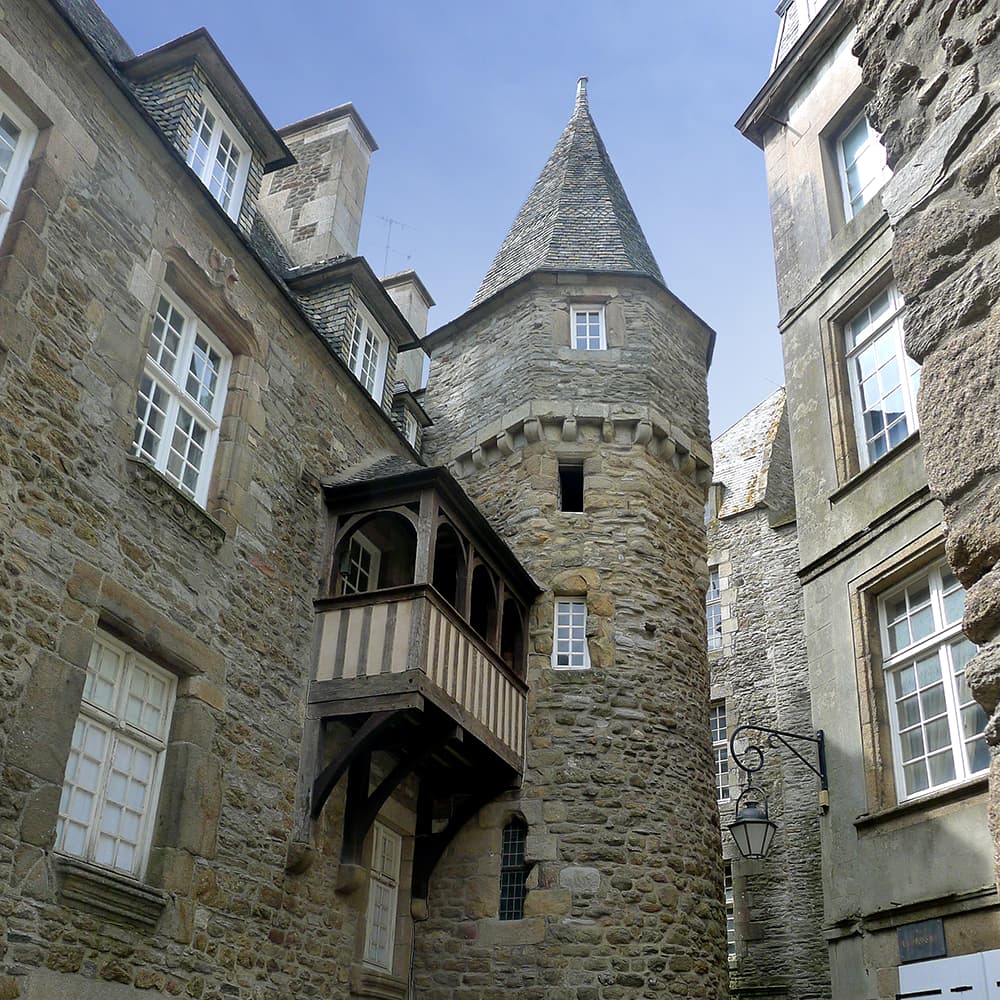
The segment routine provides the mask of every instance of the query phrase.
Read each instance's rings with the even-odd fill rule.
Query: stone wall
[[[1000,734],[997,706],[1000,698],[1000,480],[998,365],[1000,354],[1000,122],[1000,44],[1000,14],[989,0],[934,0],[893,3],[882,0],[849,0],[847,6],[858,24],[855,47],[865,82],[875,94],[867,109],[875,127],[882,132],[894,175],[882,195],[894,233],[893,268],[906,304],[906,350],[923,365],[918,405],[927,473],[932,492],[944,502],[948,558],[968,593],[964,630],[981,648],[966,674],[974,693],[992,716],[986,735],[992,747],[990,813],[995,845],[994,860],[1000,865]]]
[[[718,565],[726,585],[721,595],[730,612],[723,652],[710,654],[713,699],[725,699],[730,734],[737,726],[752,723],[800,733],[813,731],[798,559],[797,536],[794,521],[772,528],[772,511],[762,505],[708,522],[708,566]],[[831,996],[826,943],[821,933],[822,883],[819,847],[818,780],[785,751],[766,748],[765,768],[756,779],[768,796],[771,817],[778,825],[774,845],[765,861],[743,861],[727,831],[723,834],[724,855],[733,864],[736,954],[731,961],[731,990],[734,996],[779,996],[797,1000]],[[723,828],[733,821],[735,803],[744,775],[730,762],[730,801],[720,804]],[[767,492],[781,497],[780,479],[791,472],[778,461],[769,470]],[[816,751],[803,745],[804,754],[812,760]]]
[[[5,625],[0,651],[0,997],[157,995],[266,1000],[347,993],[364,900],[335,894],[343,795],[334,794],[317,832],[317,861],[305,875],[286,875],[286,855],[296,822],[295,799],[304,700],[311,662],[314,594],[321,576],[324,517],[317,481],[375,452],[403,450],[398,435],[259,265],[226,221],[207,207],[203,191],[89,56],[48,3],[5,4],[1,60],[36,113],[41,132],[0,256],[0,604]],[[62,778],[91,643],[98,626],[114,633],[179,676],[179,689],[149,873],[139,886],[91,877],[56,861],[51,850]],[[235,351],[229,398],[208,509],[199,509],[148,467],[128,459],[136,394],[156,291],[169,279],[211,313],[213,330]]]
[[[426,439],[433,461],[448,461],[462,484],[544,589],[530,620],[528,737],[523,787],[485,809],[458,836],[431,880],[429,920],[417,926],[414,983],[421,998],[484,998],[509,993],[532,999],[725,996],[724,930],[719,842],[708,737],[708,679],[704,640],[704,461],[708,446],[704,382],[706,334],[650,282],[562,276],[558,287],[544,276],[490,309],[468,315],[466,328],[434,342],[426,406],[435,423]],[[497,918],[500,830],[513,814],[528,823],[527,860],[531,864],[524,920],[501,921]],[[553,603],[561,595],[586,601],[590,670],[553,670]],[[608,351],[582,352],[568,349],[568,295],[607,294]],[[583,464],[584,513],[558,510],[559,460]]]

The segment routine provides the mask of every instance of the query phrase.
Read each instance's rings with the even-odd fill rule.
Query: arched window
[[[527,824],[520,818],[515,817],[510,820],[502,831],[500,882],[500,900],[498,916],[500,920],[517,920],[524,918],[524,906],[526,894],[526,883],[529,867],[525,861],[526,849]]]
[[[335,592],[340,596],[406,585],[413,582],[416,547],[416,533],[412,524],[403,516],[389,511],[376,514],[359,523],[338,546],[335,563],[336,573]]]
[[[478,564],[473,571],[471,593],[471,605],[469,611],[469,622],[474,631],[487,642],[493,646],[496,642],[497,597],[495,584],[488,568],[482,564]]]
[[[521,610],[514,598],[509,598],[504,601],[501,625],[500,652],[502,660],[519,676],[524,676],[524,624]]]
[[[457,533],[450,524],[443,522],[438,526],[435,547],[432,585],[457,610],[461,612],[463,603],[466,563],[464,547]]]

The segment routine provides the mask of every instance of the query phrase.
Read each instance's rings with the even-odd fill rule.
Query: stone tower
[[[529,633],[527,746],[523,785],[480,811],[453,842],[432,877],[428,919],[416,929],[414,986],[419,997],[481,997],[500,987],[522,998],[723,997],[726,968],[719,837],[708,721],[709,686],[704,628],[705,546],[703,511],[711,464],[705,379],[714,333],[668,290],[589,112],[585,79],[580,82],[572,116],[467,312],[426,338],[432,366],[425,405],[434,421],[424,444],[430,464],[445,464],[545,590],[532,609]],[[498,861],[510,828],[525,830],[523,912],[502,920]]]

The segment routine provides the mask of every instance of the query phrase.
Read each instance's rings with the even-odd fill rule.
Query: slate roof
[[[534,270],[553,270],[623,272],[646,275],[663,284],[663,278],[591,116],[587,102],[586,78],[580,80],[573,114],[502,245],[473,300],[473,307]]]
[[[408,456],[400,454],[390,454],[367,459],[356,465],[350,467],[324,481],[327,486],[343,486],[364,483],[417,471],[426,468]]]
[[[772,450],[785,408],[785,389],[782,387],[755,407],[713,441],[714,482],[723,484],[724,490],[719,506],[718,516],[724,517],[750,510],[765,503]]]

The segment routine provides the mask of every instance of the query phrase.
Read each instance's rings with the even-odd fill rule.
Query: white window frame
[[[707,642],[707,648],[709,652],[721,651],[723,644],[721,592],[721,586],[718,566],[710,568],[708,585],[705,598]]]
[[[419,425],[415,416],[409,410],[403,409],[403,426],[404,436],[411,446],[416,447]]]
[[[570,345],[575,350],[586,351],[607,350],[606,331],[605,306],[597,304],[582,304],[572,306],[570,312]],[[587,330],[582,346],[577,325],[578,317],[597,315],[597,344],[593,343],[595,337],[589,319],[587,323]]]
[[[375,821],[373,829],[372,858],[370,868],[369,893],[365,929],[364,960],[366,964],[391,973],[393,969],[396,926],[398,915],[398,900],[402,839],[400,835],[381,823]],[[379,923],[380,907],[384,902],[383,912],[389,915],[387,922]]]
[[[891,176],[892,172],[886,162],[886,153],[879,134],[875,132],[863,111],[839,132],[835,141],[839,178],[846,220],[851,220],[882,188]],[[874,165],[872,178],[867,181],[852,199],[848,170],[860,161],[866,156]],[[851,163],[847,163],[844,145],[846,138],[863,121],[866,128],[866,138]]]
[[[844,325],[844,339],[858,456],[863,470],[898,447],[919,428],[916,404],[920,378],[920,366],[905,353],[903,323],[903,300],[893,282],[871,297]],[[889,429],[884,423],[879,431],[869,436],[862,397],[863,383],[877,379],[880,403],[892,395],[892,391],[883,395],[882,375],[893,362],[900,379],[898,386],[902,403],[902,423],[905,433],[893,444],[889,432],[901,424],[898,419]],[[874,351],[876,367],[862,379],[862,358],[873,358]],[[871,308],[886,296],[886,310],[876,315],[872,314]],[[876,455],[879,440],[884,442],[885,450]],[[881,349],[885,358],[880,362],[877,357]]]
[[[39,131],[32,121],[0,90],[0,116],[7,116],[21,133],[15,141],[12,158],[5,177],[0,185],[0,240],[2,240],[29,163],[31,153]]]
[[[194,311],[169,289],[163,286],[158,293],[136,405],[137,411],[131,454],[151,464],[181,492],[202,507],[206,506],[227,392],[232,356],[225,346],[197,317]],[[205,445],[194,489],[183,482],[169,468],[175,432],[182,417],[191,418],[205,429]],[[186,385],[195,348],[199,338],[220,357],[214,396],[210,408],[206,409],[187,392]],[[170,308],[169,316],[180,315],[181,331],[173,366],[170,371],[154,358],[156,322],[164,317],[163,304]],[[159,441],[152,449],[146,447],[148,420],[139,417],[138,409],[145,404],[143,394],[147,380],[151,380],[153,393],[158,388],[167,398]],[[143,447],[138,446],[141,428]]]
[[[235,221],[240,217],[251,160],[251,149],[241,133],[234,125],[211,93],[204,89],[200,95],[200,103],[196,113],[195,126],[189,139],[185,158],[188,165],[195,173],[229,217]],[[223,204],[215,193],[211,191],[212,172],[223,137],[227,138],[239,154],[239,161],[228,206]],[[194,162],[196,143],[202,118],[202,106],[213,115],[215,122],[207,148],[205,161],[200,171]]]
[[[726,702],[723,700],[710,704],[710,723],[716,779],[717,802],[730,802],[731,794],[729,776],[729,744]]]
[[[142,879],[147,865],[177,687],[176,677],[140,655],[108,634],[99,631],[93,643],[84,691],[65,774],[54,851]],[[132,865],[123,865],[98,861],[101,836],[110,832],[102,829],[104,822],[118,807],[111,798],[113,782],[131,778],[131,774],[111,766],[119,763],[118,748],[144,750],[154,757],[142,809],[132,801],[130,812],[140,812]],[[145,726],[140,713],[138,721],[129,714],[138,699],[133,683],[139,673],[163,686],[163,707],[156,728]],[[70,804],[74,795],[93,796],[92,814],[85,825],[77,819],[73,825],[85,827],[85,847],[79,852],[71,850],[66,843],[69,836]],[[97,767],[96,788],[90,793],[79,780],[82,767],[86,766],[84,747],[80,744],[91,732],[102,734],[106,740],[103,755]],[[117,673],[110,679],[105,667],[117,662]]]
[[[381,406],[384,390],[389,349],[389,339],[366,310],[359,305],[356,309],[347,348],[347,363],[349,368],[372,399]],[[369,350],[371,344],[375,345],[375,363],[373,368],[367,363],[372,356]]]
[[[913,575],[878,598],[885,696],[890,727],[897,796],[900,801],[922,797],[987,772],[989,765],[988,753],[983,768],[971,770],[965,746],[981,739],[986,717],[968,692],[964,679],[964,667],[954,659],[958,647],[967,644],[970,659],[976,648],[962,633],[964,592],[945,563],[939,563]],[[947,724],[950,754],[954,777],[933,783],[928,762],[934,756],[946,757],[943,745],[928,752],[926,736],[931,727],[943,720]],[[908,791],[904,764],[913,765],[923,760],[927,787]],[[923,752],[904,761],[903,735],[900,728],[920,734]],[[929,612],[932,630],[928,635],[913,640],[909,622]],[[889,631],[891,625],[906,620],[909,640],[894,651]],[[898,703],[908,700],[917,712],[915,723],[901,728]],[[915,687],[901,696],[897,693],[895,676],[912,669]],[[917,664],[929,665],[933,656],[938,660],[934,683],[922,679]],[[902,598],[906,604],[906,616],[889,621],[889,604]],[[963,728],[963,716],[970,716],[980,723],[977,733],[966,738]],[[928,693],[940,685],[945,711],[936,711]],[[929,601],[915,603],[913,597],[925,580],[929,589]],[[956,666],[960,666],[961,679],[956,679]],[[932,675],[929,666],[924,678]]]
[[[586,635],[586,600],[579,598],[559,598],[554,603],[554,627],[551,665],[554,670],[580,670],[591,669],[589,646]],[[569,620],[564,619],[569,614]]]
[[[369,538],[360,531],[356,531],[347,542],[341,574],[341,595],[345,596],[370,592],[377,589],[380,569],[381,551]],[[369,584],[374,580],[375,586],[369,585],[363,589],[357,585],[355,574],[350,571],[356,564],[352,558],[352,554],[355,547],[366,553],[371,560],[368,572]]]

